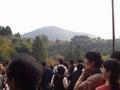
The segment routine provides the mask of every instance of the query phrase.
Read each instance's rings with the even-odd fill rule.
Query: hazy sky
[[[105,38],[111,38],[112,36],[112,32],[111,5],[111,0],[0,0],[0,25],[6,26],[7,25],[11,27],[13,32],[13,33],[20,32],[21,34],[34,30],[38,28],[41,28],[45,26],[56,26],[69,30],[77,32],[84,32]],[[115,12],[116,36],[119,37],[120,37],[120,0],[114,0],[115,2]]]

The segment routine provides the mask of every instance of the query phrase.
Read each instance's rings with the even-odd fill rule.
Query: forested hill
[[[48,40],[57,40],[55,39],[64,40],[69,40],[75,36],[76,35],[85,35],[91,38],[95,38],[95,36],[87,33],[82,33],[84,32],[80,33],[74,32],[63,29],[58,27],[52,26],[47,26],[49,27],[45,27],[34,30],[31,32],[25,33],[23,36],[23,37],[28,38],[35,38],[36,36],[44,34],[45,35],[50,39]]]
[[[89,38],[88,36],[84,36],[76,35],[70,39],[72,40],[70,41],[65,41],[61,40],[51,41],[48,39],[50,38],[45,35],[43,35],[35,37],[35,39],[27,38],[22,38],[20,34],[20,33],[13,34],[11,28],[8,26],[0,26],[0,62],[3,62],[10,59],[12,57],[18,53],[26,53],[31,55],[35,57],[38,61],[39,62],[41,62],[45,60],[57,60],[60,58],[64,58],[66,60],[79,60],[79,59],[83,60],[84,58],[85,53],[91,50],[95,50],[98,51],[102,54],[103,58],[104,61],[106,57],[107,58],[108,58],[112,52],[112,39],[110,39],[106,40],[98,37],[99,38]],[[115,42],[115,50],[120,51],[120,39],[116,39]],[[54,30],[49,29],[48,35],[51,35],[52,31],[56,36],[56,32],[57,33],[59,37],[59,35],[58,32],[60,33],[62,33],[61,31],[57,31],[53,29]],[[45,27],[48,28],[58,28],[56,27]],[[67,37],[67,30],[65,34]],[[53,61],[49,61],[51,62]]]

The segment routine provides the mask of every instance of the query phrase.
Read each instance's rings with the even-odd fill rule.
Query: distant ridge
[[[82,33],[84,32],[80,33],[74,32],[63,29],[55,26],[46,26],[48,27],[39,28],[30,32],[23,34],[22,37],[29,38],[34,38],[39,35],[43,35],[41,34],[48,35],[46,36],[50,39],[48,40],[57,40],[55,39],[64,40],[69,40],[75,36],[76,35],[85,35],[91,38],[96,38],[96,36],[86,33]]]

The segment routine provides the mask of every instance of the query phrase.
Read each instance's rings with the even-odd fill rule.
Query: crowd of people
[[[0,64],[0,90],[120,90],[120,52],[118,51],[112,53],[111,57],[107,60],[102,60],[101,54],[98,52],[94,51],[90,51],[85,54],[85,59],[82,61],[78,60],[76,63],[75,60],[64,61],[63,59],[59,59],[58,61],[59,63],[53,67],[46,64],[48,63],[44,62],[43,62],[39,64],[35,58],[29,55],[25,54],[19,54],[12,58],[9,63],[4,64]]]

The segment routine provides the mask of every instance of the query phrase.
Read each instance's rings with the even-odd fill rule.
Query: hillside
[[[47,26],[49,27],[45,27],[34,30],[31,32],[26,33],[22,35],[23,37],[28,38],[34,38],[39,35],[42,35],[43,34],[48,36],[49,40],[57,40],[55,39],[64,40],[69,40],[76,35],[85,35],[91,38],[95,38],[96,37],[90,34],[84,33],[79,33],[66,30],[58,27],[52,26]]]

